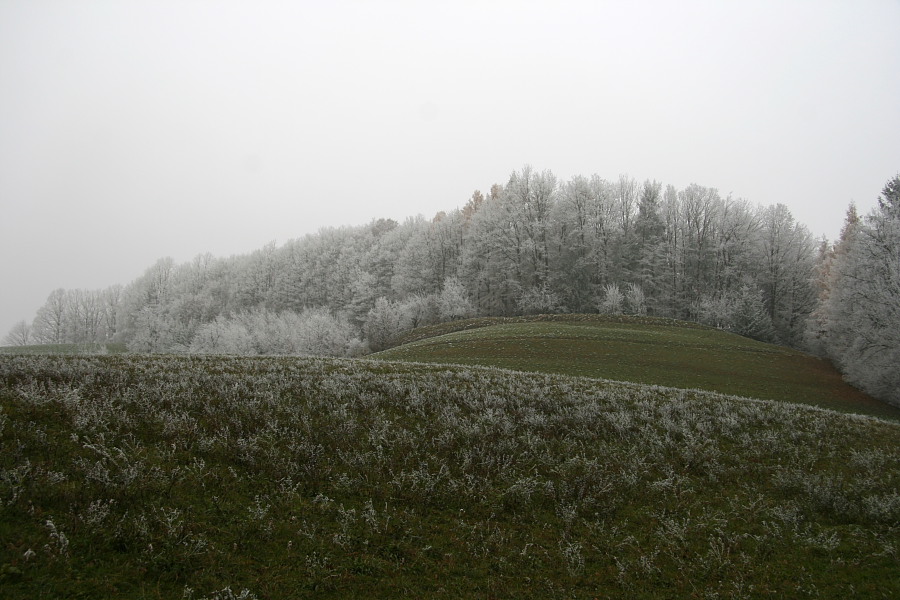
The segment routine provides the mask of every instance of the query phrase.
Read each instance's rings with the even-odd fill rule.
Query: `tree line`
[[[823,244],[820,250],[817,272],[818,303],[810,318],[810,337],[811,349],[832,359],[850,383],[896,405],[900,405],[900,174],[885,184],[875,208],[863,218],[859,216],[854,205],[850,206],[838,241],[833,245]]]
[[[56,290],[37,314],[32,325],[20,324],[35,343],[119,341],[140,352],[213,352],[353,355],[383,348],[402,330],[468,316],[507,316],[532,313],[593,312],[644,314],[696,321],[759,339],[826,353],[847,370],[851,354],[863,356],[886,344],[898,348],[897,340],[877,333],[885,323],[900,331],[897,296],[868,331],[868,341],[850,341],[851,333],[861,335],[856,323],[872,295],[897,292],[880,284],[885,267],[873,267],[868,288],[859,283],[879,251],[897,252],[896,178],[886,189],[877,213],[848,225],[836,245],[815,238],[783,205],[761,206],[694,183],[681,190],[650,180],[640,183],[624,174],[612,182],[596,175],[560,181],[551,173],[526,166],[486,192],[476,191],[462,208],[402,222],[380,218],[364,226],[327,228],[277,246],[274,242],[246,255],[218,258],[206,253],[183,265],[162,258],[129,285],[95,292]]]

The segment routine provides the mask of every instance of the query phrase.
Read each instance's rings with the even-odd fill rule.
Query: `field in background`
[[[558,315],[499,319],[477,319],[447,323],[415,330],[398,340],[398,346],[376,354],[372,358],[435,363],[492,366],[530,372],[543,372],[720,392],[726,394],[801,403],[837,410],[900,419],[900,409],[881,402],[843,382],[840,373],[828,361],[785,347],[759,342],[730,333],[686,322],[642,317],[606,317],[598,315]]]

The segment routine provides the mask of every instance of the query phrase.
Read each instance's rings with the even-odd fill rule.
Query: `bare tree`
[[[103,290],[101,298],[103,326],[105,339],[109,341],[115,338],[118,330],[118,316],[120,303],[123,289],[121,285],[114,285]]]
[[[9,346],[25,346],[31,344],[31,335],[32,331],[30,326],[25,320],[21,320],[12,327],[3,340],[3,344]]]
[[[33,325],[34,329],[33,336],[36,341],[47,344],[59,344],[64,342],[66,338],[67,317],[69,313],[68,300],[67,295],[64,289],[60,288],[52,292],[45,303],[37,312]]]

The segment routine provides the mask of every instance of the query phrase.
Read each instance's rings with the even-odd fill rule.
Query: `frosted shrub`
[[[603,297],[598,304],[599,313],[606,314],[617,315],[622,314],[624,308],[625,296],[621,291],[617,283],[609,283],[604,288],[604,293]]]
[[[894,461],[900,461],[900,456],[894,457],[890,457],[883,450],[873,448],[859,451],[855,450],[851,452],[851,457],[850,464],[856,468],[861,469],[868,473],[877,473],[884,465]]]
[[[334,567],[330,555],[320,553],[315,551],[305,556],[304,563],[306,567],[306,572],[311,581],[323,584],[328,584],[334,578],[338,576]]]
[[[31,476],[32,468],[30,461],[27,458],[24,463],[10,469],[0,469],[0,500],[3,504],[12,505],[16,502],[24,490],[29,477]]]
[[[258,495],[254,497],[254,502],[248,507],[249,517],[253,520],[262,522],[267,518],[272,507],[268,501],[268,497],[261,497]]]
[[[699,322],[721,329],[731,331],[740,335],[764,341],[772,341],[776,339],[775,329],[770,315],[765,307],[762,291],[754,286],[743,285],[738,291],[734,291],[724,295],[704,296],[691,308]]]
[[[210,595],[195,599],[194,592],[192,588],[185,586],[182,596],[182,600],[257,600],[257,596],[249,590],[245,588],[236,593],[228,586],[217,591],[212,592]]]
[[[401,325],[402,329],[412,329],[434,324],[440,322],[440,314],[439,297],[435,294],[413,294],[403,301],[397,307],[401,316]]]
[[[520,510],[525,509],[531,506],[533,502],[533,496],[539,496],[544,494],[548,487],[552,493],[553,488],[552,483],[547,482],[547,486],[540,478],[533,476],[527,476],[518,479],[503,492],[503,503],[508,509],[515,510]]]
[[[97,527],[103,524],[105,520],[109,517],[111,509],[115,502],[114,500],[95,500],[81,513],[81,518],[84,523],[90,527]]]
[[[360,344],[347,320],[336,316],[324,309],[307,309],[299,314],[289,311],[274,313],[261,308],[227,317],[221,316],[197,329],[189,350],[195,353],[248,355],[307,355],[346,356],[354,352]]]
[[[379,533],[386,527],[390,517],[386,515],[384,518],[384,524],[380,521],[378,513],[374,507],[372,500],[370,498],[366,503],[362,511],[361,516],[363,520],[367,525],[371,532],[375,533]]]
[[[442,321],[451,321],[466,318],[472,316],[475,312],[473,305],[469,299],[468,294],[465,288],[458,278],[454,277],[447,277],[443,283],[443,287],[438,300],[439,315]]]
[[[811,547],[829,552],[830,552],[836,549],[840,543],[840,539],[837,533],[833,531],[827,532],[819,532],[815,534],[810,534],[804,537],[804,542]]]
[[[692,312],[697,320],[701,323],[714,327],[718,329],[729,330],[733,324],[733,319],[734,307],[732,299],[721,295],[705,295],[698,300],[692,307]]]
[[[357,354],[362,342],[357,339],[349,322],[344,318],[338,317],[323,309],[306,309],[301,313],[296,334],[299,339],[299,349],[298,354],[305,355],[336,356],[351,356]]]
[[[372,351],[379,351],[387,348],[393,338],[403,330],[404,324],[404,317],[399,306],[383,297],[379,297],[376,301],[374,306],[367,314],[363,329],[366,338]]]
[[[44,547],[47,552],[54,556],[64,557],[68,557],[69,541],[66,535],[62,531],[61,532],[50,518],[45,521],[45,526],[48,531],[51,542]]]
[[[565,563],[566,569],[570,576],[576,576],[580,575],[584,572],[585,564],[585,559],[582,551],[583,549],[581,542],[575,542],[564,540],[559,541],[559,548]]]
[[[84,457],[79,457],[74,461],[86,478],[104,486],[110,491],[121,491],[127,489],[144,475],[144,463],[136,457],[137,452],[130,452],[118,447],[108,447],[101,435],[92,442],[88,439],[82,444],[83,448],[92,451],[98,458],[92,461]],[[138,450],[137,446],[132,450]]]
[[[634,283],[630,283],[625,293],[624,302],[625,302],[626,312],[633,315],[646,315],[647,310],[645,294],[640,286]]]
[[[863,499],[863,508],[867,517],[874,520],[895,526],[900,525],[900,493],[895,491],[890,493],[878,495],[868,496]]]

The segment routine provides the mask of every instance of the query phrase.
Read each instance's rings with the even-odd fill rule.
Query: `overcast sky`
[[[850,200],[868,213],[885,182],[900,169],[900,1],[654,2],[448,2],[82,1],[0,0],[0,339],[20,318],[30,321],[53,288],[100,288],[133,280],[161,256],[183,262],[206,250],[220,257],[249,252],[275,239],[279,244],[327,226],[358,225],[382,216],[397,219],[461,207],[476,188],[486,191],[526,164],[553,171],[562,181],[576,174],[657,179],[680,188],[694,182],[762,204],[784,203],[815,234],[835,238]]]

